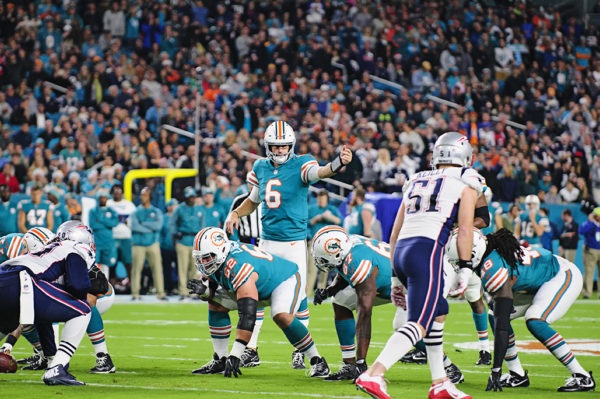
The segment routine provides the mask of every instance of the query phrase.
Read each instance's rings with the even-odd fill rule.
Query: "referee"
[[[262,230],[261,219],[262,212],[261,211],[262,206],[260,204],[256,210],[256,211],[246,216],[240,217],[239,222],[239,229],[233,233],[235,234],[229,239],[235,240],[237,234],[237,238],[240,242],[258,245],[259,238]],[[229,213],[231,213],[250,195],[251,186],[248,184],[249,191],[248,192],[235,197],[230,208]]]

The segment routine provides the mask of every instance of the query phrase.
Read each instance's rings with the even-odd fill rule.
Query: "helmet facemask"
[[[275,163],[279,165],[283,164],[288,161],[293,154],[293,144],[279,144],[275,145],[271,144],[266,144],[266,150],[268,158],[272,160]],[[273,147],[283,147],[285,146],[289,146],[288,152],[283,154],[273,152],[271,149]]]

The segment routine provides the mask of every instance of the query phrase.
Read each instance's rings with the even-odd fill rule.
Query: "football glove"
[[[467,267],[459,269],[458,273],[458,277],[454,287],[449,290],[448,296],[455,297],[463,295],[467,288],[469,279],[473,273],[473,270]]]
[[[208,287],[207,286],[202,280],[196,279],[190,279],[187,284],[187,288],[191,291],[188,292],[191,294],[196,294],[200,296],[204,295]]]
[[[490,391],[493,390],[494,392],[499,391],[497,390],[502,391],[501,378],[501,370],[499,369],[498,368],[495,372],[493,368],[492,371],[488,380],[488,385],[487,383],[486,391]]]
[[[242,375],[242,373],[240,369],[240,358],[231,355],[227,358],[225,366],[224,375],[227,379],[232,377],[232,375],[236,378],[238,378],[238,375]]]
[[[327,289],[319,288],[315,290],[314,295],[313,302],[316,306],[320,304],[329,297],[329,295]]]
[[[91,286],[89,293],[96,296],[104,294],[109,290],[109,285],[105,275],[97,266],[93,266],[89,271],[88,274],[90,280]]]

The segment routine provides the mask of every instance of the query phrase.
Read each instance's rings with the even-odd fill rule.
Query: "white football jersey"
[[[398,239],[404,239],[416,237],[423,237],[431,239],[445,245],[457,220],[459,203],[464,189],[470,187],[476,190],[478,196],[483,192],[484,180],[474,169],[470,168],[452,167],[421,172],[416,174],[403,186],[403,201],[405,208],[404,221]]]
[[[88,270],[94,266],[95,262],[95,255],[89,245],[70,241],[60,241],[62,242],[51,243],[42,250],[35,253],[29,253],[12,259],[1,264],[4,266],[10,265],[27,267],[33,274],[38,275],[43,273],[54,276],[51,281],[61,282],[61,278],[64,273],[64,262],[68,255],[75,253],[81,257],[85,262]]]
[[[116,211],[119,217],[119,224],[113,228],[113,238],[118,239],[129,239],[132,237],[131,224],[131,214],[136,211],[136,206],[130,201],[123,199],[121,201],[117,202],[111,199],[107,201],[107,206],[111,208]]]

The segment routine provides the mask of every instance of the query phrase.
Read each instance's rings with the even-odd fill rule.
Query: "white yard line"
[[[108,388],[120,388],[139,389],[165,391],[179,391],[224,393],[228,394],[249,395],[271,395],[293,397],[309,397],[320,398],[343,399],[363,399],[365,396],[349,396],[318,394],[291,392],[279,392],[267,391],[255,392],[232,390],[216,389],[189,387],[164,387],[142,386],[133,385],[113,384],[87,383],[85,384],[89,386]],[[29,383],[42,384],[42,381],[36,380],[16,380],[0,380],[0,382],[17,383]]]

